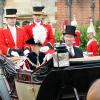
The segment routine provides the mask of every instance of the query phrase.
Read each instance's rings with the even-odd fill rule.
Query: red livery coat
[[[98,51],[99,46],[98,48],[98,43],[96,39],[92,39],[88,41],[86,50],[89,54],[89,52],[92,53],[91,56],[98,56],[99,54],[99,49]]]
[[[81,40],[80,32],[76,30],[75,33],[77,36],[75,38],[74,46],[75,46],[79,47],[80,45],[80,38]]]
[[[40,39],[41,37],[46,39],[44,41],[43,43],[43,46],[45,46],[49,43],[52,47],[54,46],[54,42],[55,42],[54,36],[51,26],[49,24],[45,24],[41,23],[41,24],[44,28],[46,31],[46,36],[44,37],[45,36],[40,33],[39,35]],[[28,39],[32,38],[33,36],[34,38],[34,31],[33,31],[36,25],[34,22],[32,23],[31,23],[27,25],[26,25],[23,27],[26,33],[27,33]]]
[[[16,44],[15,46],[14,40],[11,33],[9,28],[7,27],[2,28],[0,31],[0,49],[1,49],[3,54],[6,55],[8,54],[9,49],[12,49],[19,48],[20,52],[21,51],[25,50],[23,49],[29,46],[26,44],[25,45],[26,38],[27,40],[27,35],[25,33],[20,27],[16,26],[16,35],[17,33],[16,40]]]

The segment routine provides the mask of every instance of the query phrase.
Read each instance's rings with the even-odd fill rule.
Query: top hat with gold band
[[[43,14],[42,10],[44,9],[44,6],[34,6],[33,9],[33,14],[43,15],[41,14]]]
[[[5,18],[14,17],[18,17],[16,16],[17,10],[18,9],[6,9],[6,13]]]

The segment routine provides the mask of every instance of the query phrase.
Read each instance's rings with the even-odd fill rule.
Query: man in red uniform
[[[90,25],[87,30],[87,33],[89,34],[87,34],[89,41],[88,41],[86,49],[88,57],[89,56],[98,56],[99,54],[99,49],[98,42],[94,37],[94,31],[92,27]]]
[[[55,43],[53,32],[51,26],[47,24],[45,24],[41,21],[43,12],[41,11],[45,8],[42,6],[36,6],[34,7],[33,8],[33,17],[34,21],[31,23],[23,27],[26,33],[27,33],[28,39],[32,38],[33,37],[38,38],[36,39],[40,38],[41,42],[43,45],[40,50],[42,52],[46,52],[54,47],[54,41]],[[37,36],[41,35],[40,36],[40,37]]]
[[[81,38],[79,30],[76,29],[75,33],[76,35],[74,45],[75,46],[79,47],[80,46],[80,42]],[[72,22],[71,21],[71,25],[76,27],[77,29],[77,22],[75,16],[74,17],[74,18]]]
[[[25,56],[28,52],[29,54],[28,44],[27,46],[25,42],[27,38],[25,32],[18,26],[16,26],[16,17],[17,9],[6,9],[6,15],[5,17],[7,22],[7,26],[6,26],[0,30],[0,49],[1,49],[3,54],[5,55],[12,56],[18,56],[23,53],[24,53]]]

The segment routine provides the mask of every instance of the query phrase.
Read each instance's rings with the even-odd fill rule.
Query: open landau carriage
[[[43,67],[39,68],[33,72],[34,71],[29,70],[21,69],[20,68],[18,61],[19,58],[8,58],[4,56],[1,55],[0,58],[0,78],[1,76],[0,83],[0,100],[13,100],[14,97],[14,100],[73,100],[85,100],[86,95],[88,90],[90,86],[96,79],[100,78],[100,56],[94,57],[81,58],[77,58],[69,59],[69,67],[68,65],[60,68],[61,67],[53,67],[53,65],[50,69],[46,68],[46,69],[42,66]],[[49,63],[47,63],[43,66],[46,66]],[[42,72],[41,70],[42,68]]]

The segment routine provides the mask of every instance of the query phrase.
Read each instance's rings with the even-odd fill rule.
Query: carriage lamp
[[[63,44],[55,44],[55,48],[54,46],[56,52],[53,54],[53,61],[54,67],[64,67],[69,66],[69,55],[68,50],[67,50],[65,45]]]

